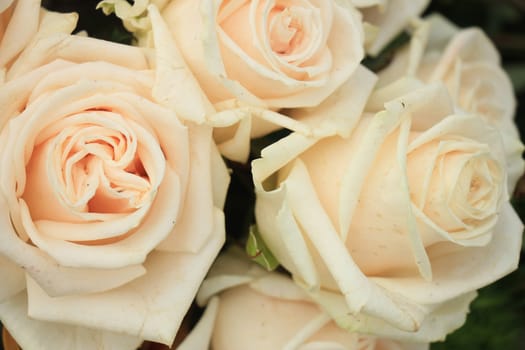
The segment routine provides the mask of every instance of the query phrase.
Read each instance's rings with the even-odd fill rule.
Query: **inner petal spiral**
[[[303,29],[304,23],[303,22],[304,17],[308,17],[307,14],[312,11],[293,6],[289,8],[279,8],[277,7],[272,10],[269,24],[270,40],[271,46],[273,51],[279,54],[290,54],[298,50],[303,42],[304,33]],[[307,20],[306,23],[310,23]]]
[[[154,137],[139,125],[111,112],[101,111],[88,111],[62,120],[45,131],[50,136],[43,142],[35,146],[30,160],[26,167],[27,180],[23,198],[27,203],[33,219],[64,220],[75,223],[79,218],[97,220],[107,220],[113,215],[120,215],[132,212],[151,201],[152,194],[158,185],[159,176],[163,175],[164,161],[162,152],[155,142],[142,142],[144,138]],[[43,205],[42,196],[49,204]]]

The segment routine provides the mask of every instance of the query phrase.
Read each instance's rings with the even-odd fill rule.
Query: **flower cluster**
[[[499,54],[483,32],[475,28],[461,29],[439,16],[419,17],[429,1],[387,0],[150,0],[102,0],[97,7],[106,14],[114,13],[135,37],[133,45],[116,44],[75,31],[78,14],[47,11],[38,0],[8,0],[0,3],[0,312],[6,349],[135,349],[146,340],[171,346],[193,302],[206,309],[187,337],[174,345],[183,350],[289,349],[424,350],[462,325],[476,291],[517,268],[523,225],[508,200],[525,166],[521,156],[523,149],[513,118],[515,103],[511,83],[500,66]],[[226,165],[243,164],[253,182],[254,208],[247,199],[227,195],[231,172]],[[363,65],[364,57],[376,55],[403,30],[411,35],[409,41],[396,50],[390,63],[374,73]],[[235,238],[225,229],[252,220],[250,232]],[[224,213],[224,206],[248,206],[248,218]],[[247,244],[247,252],[238,249],[237,244]],[[253,145],[265,144],[260,153]]]

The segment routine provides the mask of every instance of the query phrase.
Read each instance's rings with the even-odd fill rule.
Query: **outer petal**
[[[363,9],[364,21],[379,27],[379,31],[373,43],[367,48],[367,52],[372,55],[377,55],[387,44],[409,24],[411,20],[415,19],[419,16],[430,1],[428,0],[388,0],[385,8],[379,7],[374,7]]]
[[[24,267],[27,274],[31,276],[51,295],[57,295],[84,292],[97,292],[117,287],[132,280],[145,273],[144,268],[140,265],[133,265],[118,269],[99,270],[97,269],[78,269],[58,266],[55,261],[38,249],[22,241],[13,229],[4,197],[0,195],[0,239],[2,243],[0,246],[0,253],[18,265]]]
[[[326,279],[331,277],[345,298],[349,309],[353,313],[363,312],[384,319],[388,322],[404,330],[416,330],[424,316],[418,306],[393,294],[386,293],[368,280],[353,260],[347,249],[327,215],[323,210],[312,185],[305,167],[298,160],[285,183],[288,188],[287,199],[290,203],[298,227],[302,228],[304,234],[315,248],[310,250],[312,255],[320,255],[316,260],[324,263],[329,273],[321,273],[320,276],[324,277],[323,286],[334,285]],[[279,234],[285,234],[281,227]]]
[[[91,329],[58,323],[35,320],[27,316],[27,308],[26,293],[22,292],[12,298],[0,304],[0,319],[13,337],[16,338],[18,344],[24,349],[59,350],[76,350],[89,349],[112,350],[134,350],[139,346],[142,340],[136,337],[104,331],[93,330]]]
[[[0,291],[0,302],[8,298],[17,294],[21,291],[25,289],[25,284],[24,271],[18,266],[14,264],[10,260],[6,259],[3,255],[0,255],[0,278],[2,281],[2,287]]]
[[[0,68],[3,67],[19,54],[37,32],[39,22],[40,6],[41,0],[21,0],[14,2],[13,13],[1,38],[0,36]],[[0,14],[5,10],[2,7]]]
[[[192,73],[189,71],[164,22],[155,6],[150,6],[148,9],[153,28],[154,39],[156,50],[156,61],[157,65],[156,74],[156,82],[153,93],[157,100],[176,111],[179,117],[199,123],[203,122],[207,113],[213,112],[213,108],[199,86]]]
[[[45,10],[41,10],[41,16],[40,25],[37,33],[35,39],[41,38],[52,35],[56,33],[63,33],[68,34],[74,31],[78,20],[78,14],[74,12],[72,13],[61,13],[53,12]]]
[[[189,182],[186,188],[185,198],[183,200],[184,205],[183,210],[176,225],[171,233],[160,244],[157,249],[165,251],[178,252],[191,252],[196,253],[205,245],[210,235],[214,233],[214,228],[216,224],[214,218],[212,179],[214,175],[211,171],[211,129],[205,126],[198,126],[190,125],[189,129],[190,135],[190,157]],[[166,206],[169,206],[166,201]]]
[[[61,59],[77,63],[86,62],[102,61],[137,70],[142,70],[150,68],[150,66],[145,51],[139,48],[127,45],[118,44],[93,38],[78,36],[73,36],[62,34],[53,34],[55,35],[46,36],[34,41],[19,57],[11,67],[7,75],[7,79],[10,80],[23,74],[33,70],[57,59]]]
[[[350,331],[360,332],[395,339],[416,342],[432,342],[442,340],[450,333],[464,324],[468,310],[470,304],[477,294],[475,292],[471,292],[441,304],[431,305],[427,305],[427,316],[417,330],[413,332],[407,332],[386,323],[382,320],[363,314],[353,315],[349,314],[344,301],[340,295],[327,292],[312,295],[314,300],[322,306],[331,316],[339,326]]]
[[[96,328],[125,333],[139,338],[159,342],[171,346],[178,328],[193,299],[202,280],[224,241],[224,224],[221,211],[216,210],[214,218],[214,232],[205,246],[196,253],[168,253],[156,251],[149,255],[145,265],[148,274],[125,285],[103,293],[78,295],[51,298],[35,283],[28,278],[29,316],[35,319],[73,324],[85,327]]]
[[[343,137],[348,137],[353,130],[363,111],[364,107],[377,80],[377,76],[360,64],[352,76],[345,82],[332,94],[316,107],[296,109],[290,112],[290,117],[298,120],[311,126],[314,134],[317,136],[338,134]]]
[[[517,268],[522,237],[523,225],[516,213],[509,203],[505,203],[498,223],[494,229],[494,234],[490,243],[484,247],[464,248],[457,250],[449,246],[438,246],[429,250],[432,261],[434,275],[432,281],[426,283],[420,279],[408,278],[372,278],[376,283],[389,290],[394,291],[402,290],[405,295],[416,302],[427,304],[439,303],[449,299],[457,297],[469,291],[478,289],[502,277]]]

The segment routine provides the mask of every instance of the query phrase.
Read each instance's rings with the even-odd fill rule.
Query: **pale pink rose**
[[[272,349],[329,350],[428,350],[428,343],[418,343],[383,338],[352,332],[341,328],[287,276],[276,273],[268,273],[248,262],[246,257],[231,251],[219,258],[201,288],[198,298],[199,302],[208,304],[204,314],[194,329],[178,348],[179,350],[200,349],[223,350],[242,350],[246,349],[261,350]]]
[[[331,137],[311,141],[308,150],[284,167],[281,162],[282,154],[294,147],[294,140],[286,138],[264,150],[261,158],[253,162],[253,173],[257,191],[256,220],[262,236],[276,257],[330,314],[351,329],[371,328],[373,323],[357,321],[352,315],[360,313],[406,332],[416,331],[430,318],[429,311],[453,300],[465,300],[471,292],[496,280],[516,268],[519,256],[523,225],[509,203],[506,185],[507,176],[502,138],[498,130],[477,116],[456,112],[445,87],[433,84],[386,102],[384,111],[364,115],[349,138]],[[441,339],[453,329],[445,321],[442,326],[422,335],[427,342]]]
[[[0,196],[0,276],[2,283],[0,294],[0,319],[23,349],[135,349],[143,339],[171,345],[181,321],[192,301],[202,280],[224,241],[224,230],[222,208],[229,177],[212,140],[212,129],[205,124],[196,124],[193,112],[206,107],[194,105],[203,95],[190,80],[189,71],[163,63],[179,60],[170,46],[170,36],[158,12],[152,11],[156,47],[155,56],[141,49],[90,38],[57,34],[41,38],[26,49],[10,69],[11,79],[0,87],[0,167],[1,171]],[[172,88],[168,93],[162,85],[169,76]],[[186,100],[191,106],[180,105]]]
[[[373,111],[381,109],[384,102],[388,100],[392,94],[398,94],[401,89],[405,90],[417,87],[413,80],[417,79],[424,83],[441,82],[445,84],[454,101],[456,109],[478,115],[496,127],[503,134],[508,176],[509,190],[512,191],[519,178],[523,173],[525,166],[521,156],[524,149],[513,120],[516,108],[516,101],[511,81],[501,66],[499,54],[490,39],[478,28],[459,29],[441,16],[433,15],[420,28],[410,44],[398,52],[389,66],[379,73],[378,89],[369,101],[367,109]]]
[[[262,105],[273,109],[287,107],[304,107],[317,105],[347,80],[357,68],[363,56],[363,39],[361,19],[356,10],[342,7],[333,1],[309,0],[274,1],[262,0],[229,1],[215,0],[178,0],[169,2],[162,12],[186,60],[206,93],[213,103],[232,99],[258,106]]]

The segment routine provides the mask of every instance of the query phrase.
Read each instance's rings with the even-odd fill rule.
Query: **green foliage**
[[[248,240],[246,244],[246,252],[252,260],[260,265],[268,271],[273,271],[279,266],[279,262],[277,260],[273,255],[262,239],[256,225],[251,225]]]

